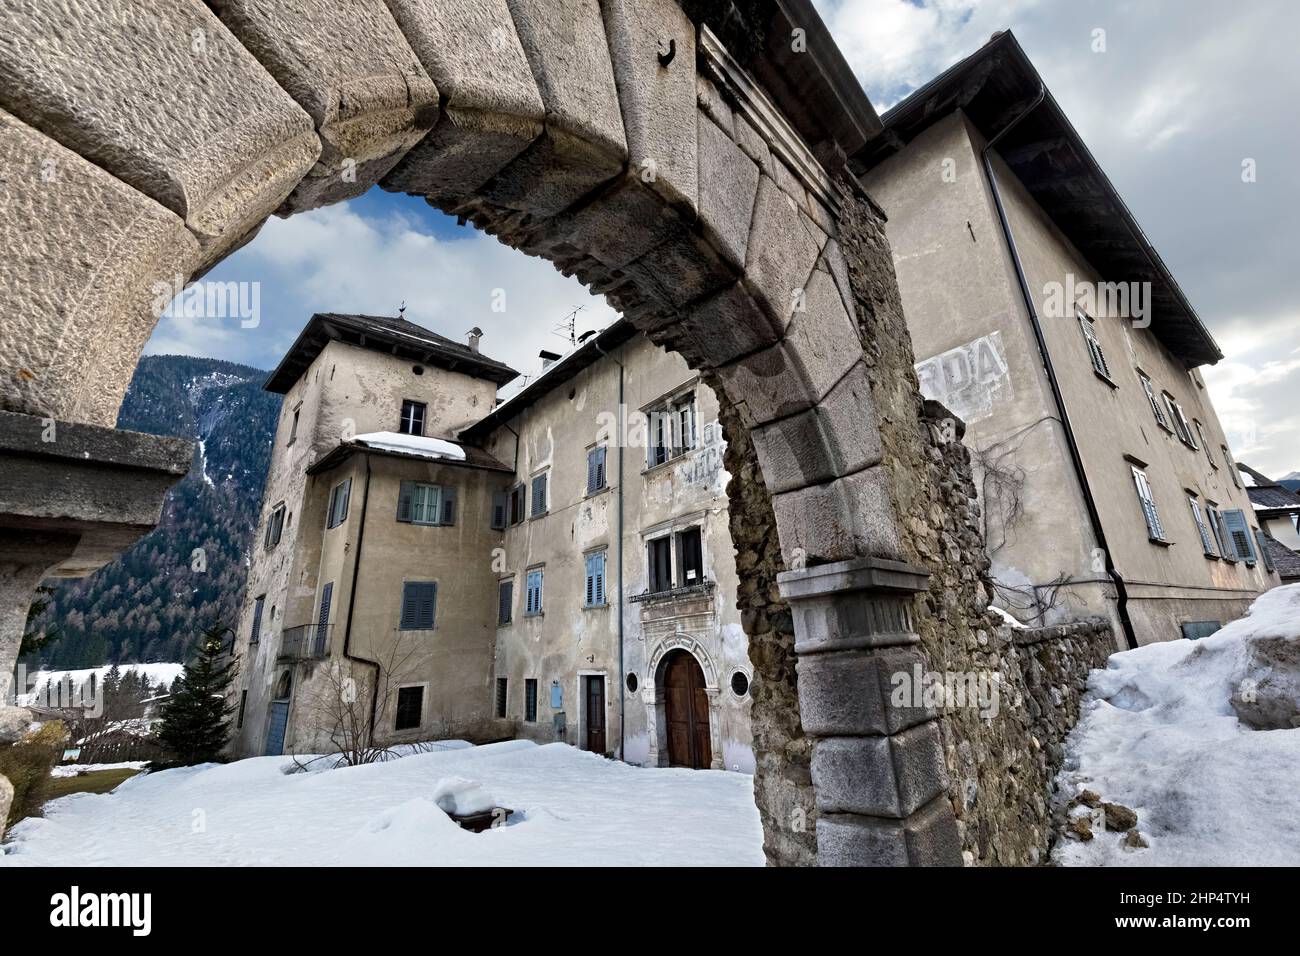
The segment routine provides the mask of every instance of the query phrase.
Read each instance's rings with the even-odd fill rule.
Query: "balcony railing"
[[[640,594],[630,596],[628,599],[630,603],[638,603],[650,601],[671,600],[712,593],[716,583],[711,580],[706,580],[701,583],[655,591],[647,591]]]
[[[282,632],[278,661],[320,660],[328,656],[332,629],[332,625],[309,624],[287,628]]]

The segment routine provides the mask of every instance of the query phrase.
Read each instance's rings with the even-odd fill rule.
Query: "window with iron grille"
[[[513,591],[513,579],[499,581],[498,618],[498,625],[504,625],[510,623],[512,619]]]
[[[402,404],[399,426],[399,431],[403,434],[418,436],[424,436],[426,403],[406,400]]]
[[[525,707],[524,720],[528,722],[536,722],[537,718],[537,679],[525,679]]]
[[[1162,543],[1166,542],[1155,501],[1145,472],[1134,465],[1132,472],[1143,512],[1150,540]]]
[[[606,446],[599,446],[588,451],[587,460],[587,493],[592,494],[606,488]]]
[[[1139,371],[1138,375],[1145,394],[1149,402],[1158,425],[1167,431],[1173,431],[1168,422],[1157,397],[1152,382],[1148,376]]]
[[[507,716],[508,689],[508,679],[503,677],[496,679],[495,710],[497,718],[503,718]]]
[[[547,495],[548,473],[543,473],[532,477],[532,504],[531,517],[543,516],[547,511]]]
[[[261,595],[255,599],[250,637],[250,644],[255,644],[259,642],[264,607],[265,595]]]
[[[421,724],[424,690],[423,686],[399,687],[397,698],[395,730],[417,729]]]
[[[415,582],[409,581],[403,583],[403,589],[400,622],[400,630],[419,630],[432,629],[435,623],[437,587],[436,582]]]
[[[332,489],[328,511],[327,528],[334,528],[346,520],[350,496],[351,478],[347,478]]]
[[[1094,327],[1094,321],[1083,309],[1076,308],[1076,313],[1089,353],[1092,366],[1096,373],[1109,381],[1110,377],[1109,369],[1099,340]]]
[[[603,550],[586,555],[585,560],[586,569],[584,596],[584,606],[589,607],[604,606],[606,602],[605,579],[606,551]]]
[[[1210,530],[1204,518],[1200,504],[1196,498],[1189,496],[1188,501],[1202,542],[1204,554],[1209,557],[1218,557],[1218,553],[1213,542]]]
[[[535,568],[526,572],[526,599],[525,616],[535,616],[543,613],[543,569]]]

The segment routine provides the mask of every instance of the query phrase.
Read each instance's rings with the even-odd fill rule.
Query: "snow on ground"
[[[749,775],[723,771],[638,768],[563,745],[511,741],[483,746],[416,754],[386,763],[286,775],[292,758],[264,757],[135,776],[108,795],[76,794],[47,803],[44,817],[24,820],[9,831],[0,866],[177,865],[763,865],[762,833]],[[433,802],[438,783],[453,777],[474,781],[515,813],[504,827],[477,834],[459,828]]]
[[[125,761],[123,762],[96,764],[64,764],[53,767],[50,775],[57,778],[62,777],[74,777],[85,773],[108,770],[137,769],[143,769],[147,761]]]
[[[70,677],[73,688],[79,687],[94,675],[98,687],[113,665],[105,665],[96,668],[67,670],[43,670],[27,677],[27,692],[18,695],[18,705],[29,706],[37,702],[37,698],[51,681],[60,682],[66,677]],[[183,663],[129,663],[118,665],[122,675],[130,671],[146,673],[152,684],[167,687],[183,672]]]
[[[1282,646],[1300,642],[1300,585],[1290,585],[1261,594],[1246,617],[1231,623],[1209,638],[1158,643],[1111,656],[1106,669],[1092,672],[1081,720],[1068,739],[1065,767],[1060,776],[1061,792],[1068,798],[1085,787],[1138,812],[1138,829],[1151,845],[1146,849],[1121,849],[1122,833],[1101,833],[1088,842],[1062,839],[1053,852],[1053,862],[1066,865],[1300,865],[1300,727],[1255,731],[1239,720],[1229,698],[1235,693],[1281,685],[1281,701],[1294,692],[1300,674],[1260,665],[1260,642],[1283,637]]]

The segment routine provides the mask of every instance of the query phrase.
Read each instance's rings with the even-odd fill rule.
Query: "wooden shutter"
[[[1241,509],[1223,510],[1222,516],[1227,528],[1236,555],[1248,564],[1253,565],[1256,561],[1256,556],[1254,543],[1251,538],[1250,529]]]
[[[547,509],[547,474],[536,475],[532,480],[532,516],[538,516],[544,514]]]
[[[415,483],[410,481],[402,481],[400,485],[397,510],[397,521],[408,523],[412,522],[412,501]]]
[[[588,493],[593,493],[605,487],[606,481],[606,448],[602,446],[590,450],[588,454],[588,463],[587,486]]]
[[[509,494],[505,492],[495,492],[492,497],[491,528],[497,530],[504,530],[507,526],[509,502]]]
[[[335,525],[341,524],[347,517],[350,498],[350,492],[351,478],[346,478],[340,487],[340,501],[338,507],[338,512],[335,519]]]
[[[436,590],[437,586],[435,582],[404,582],[400,629],[405,630],[431,629],[434,625],[436,606]]]
[[[496,716],[502,718],[506,717],[507,706],[508,682],[508,678],[497,678],[496,683]]]
[[[250,639],[250,643],[257,643],[260,638],[260,631],[264,607],[265,595],[256,597]]]
[[[499,588],[498,624],[508,624],[511,620],[513,600],[513,580],[500,581]]]
[[[592,606],[596,604],[595,593],[595,564],[597,555],[591,554],[586,556],[585,563],[586,567],[585,588],[584,602],[586,606]]]
[[[443,487],[441,492],[442,502],[442,506],[441,525],[454,525],[455,521],[456,507],[456,494],[455,490],[449,487]]]
[[[323,589],[320,603],[318,619],[318,627],[323,628],[328,625],[332,601],[332,589],[333,585],[331,581],[325,585]]]
[[[1267,571],[1272,572],[1274,568],[1272,557],[1269,553],[1266,544],[1265,537],[1262,531],[1255,529],[1254,534],[1255,540],[1258,546],[1258,552],[1262,560]]]

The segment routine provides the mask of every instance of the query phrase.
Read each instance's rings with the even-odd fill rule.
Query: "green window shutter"
[[[436,590],[437,586],[435,582],[404,582],[401,614],[400,629],[407,630],[432,629],[434,625],[436,606]]]
[[[1236,555],[1250,566],[1257,562],[1255,547],[1251,537],[1250,529],[1241,509],[1223,510],[1222,516],[1227,528]]]
[[[456,505],[456,493],[454,489],[448,487],[444,487],[441,494],[442,502],[442,507],[441,524],[450,526],[455,524]]]
[[[402,481],[400,485],[397,510],[397,521],[408,523],[412,522],[412,501],[415,483],[408,481]]]

